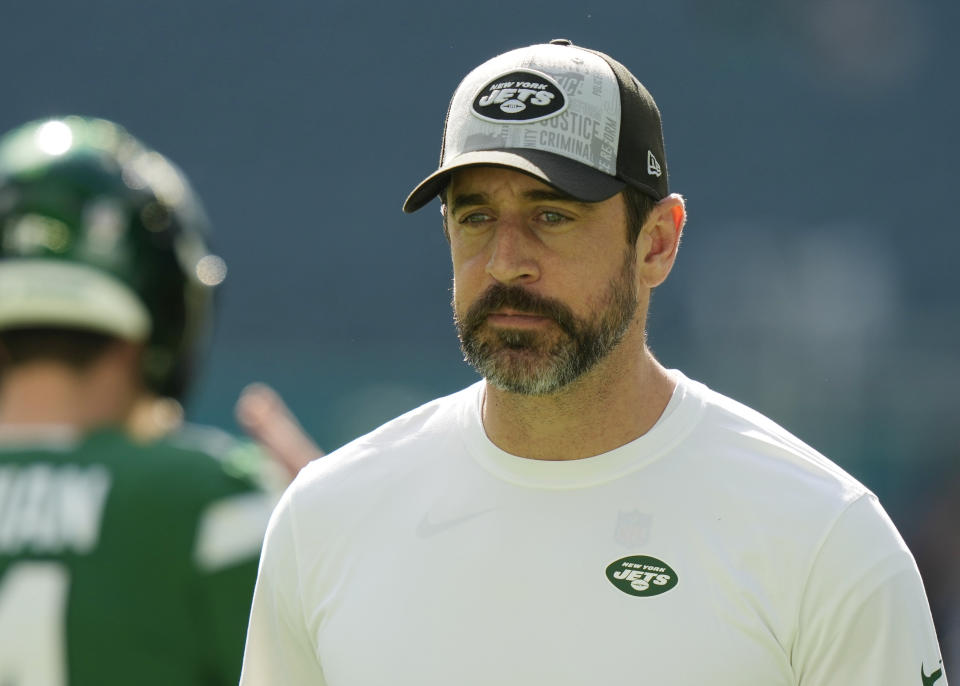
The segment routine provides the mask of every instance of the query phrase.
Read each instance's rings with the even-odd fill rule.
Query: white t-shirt
[[[672,371],[678,386],[663,416],[647,434],[606,454],[574,461],[539,461],[506,454],[487,439],[479,416],[483,382],[415,409],[305,468],[283,497],[271,520],[254,597],[241,686],[582,686],[596,684],[883,686],[947,686],[927,601],[913,557],[872,493],[841,469],[765,417]]]

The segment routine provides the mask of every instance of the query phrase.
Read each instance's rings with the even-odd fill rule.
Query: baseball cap
[[[442,191],[453,171],[467,166],[490,165],[516,169],[529,174],[584,202],[602,202],[630,185],[659,201],[669,193],[660,113],[650,93],[623,65],[601,52],[576,46],[564,38],[549,42],[513,50],[490,59],[469,73],[458,86],[451,100],[446,119],[438,169],[419,184],[406,199],[402,209],[409,214],[421,208]]]

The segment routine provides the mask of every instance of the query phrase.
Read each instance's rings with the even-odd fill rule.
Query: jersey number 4
[[[61,686],[66,683],[65,672],[65,613],[69,580],[68,570],[62,565],[54,562],[20,562],[10,566],[0,580],[0,684],[15,686]]]

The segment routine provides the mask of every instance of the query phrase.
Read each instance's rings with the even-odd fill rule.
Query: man
[[[262,534],[275,499],[256,485],[250,461],[229,442],[195,441],[180,430],[161,440],[155,437],[173,428],[142,409],[162,398],[180,399],[186,391],[198,351],[211,323],[213,289],[224,278],[223,262],[207,252],[205,216],[185,177],[166,158],[144,146],[116,124],[98,119],[70,117],[23,125],[0,140],[0,683],[6,686],[219,685],[236,684]]]
[[[449,106],[439,169],[413,190],[403,209],[412,213],[439,194],[453,262],[455,319],[464,354],[485,380],[412,411],[306,468],[285,494],[271,520],[255,593],[241,682],[245,686],[416,684],[420,686],[512,684],[831,685],[947,684],[925,596],[912,556],[872,494],[843,471],[766,418],[657,363],[644,343],[650,291],[664,281],[673,265],[685,217],[684,200],[669,191],[659,112],[650,95],[625,67],[605,55],[560,40],[508,52],[480,65],[461,82]]]

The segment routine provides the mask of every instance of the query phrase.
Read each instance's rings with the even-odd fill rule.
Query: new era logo
[[[652,152],[648,150],[647,157],[647,174],[653,176],[660,177],[662,173],[661,166],[659,162]]]

